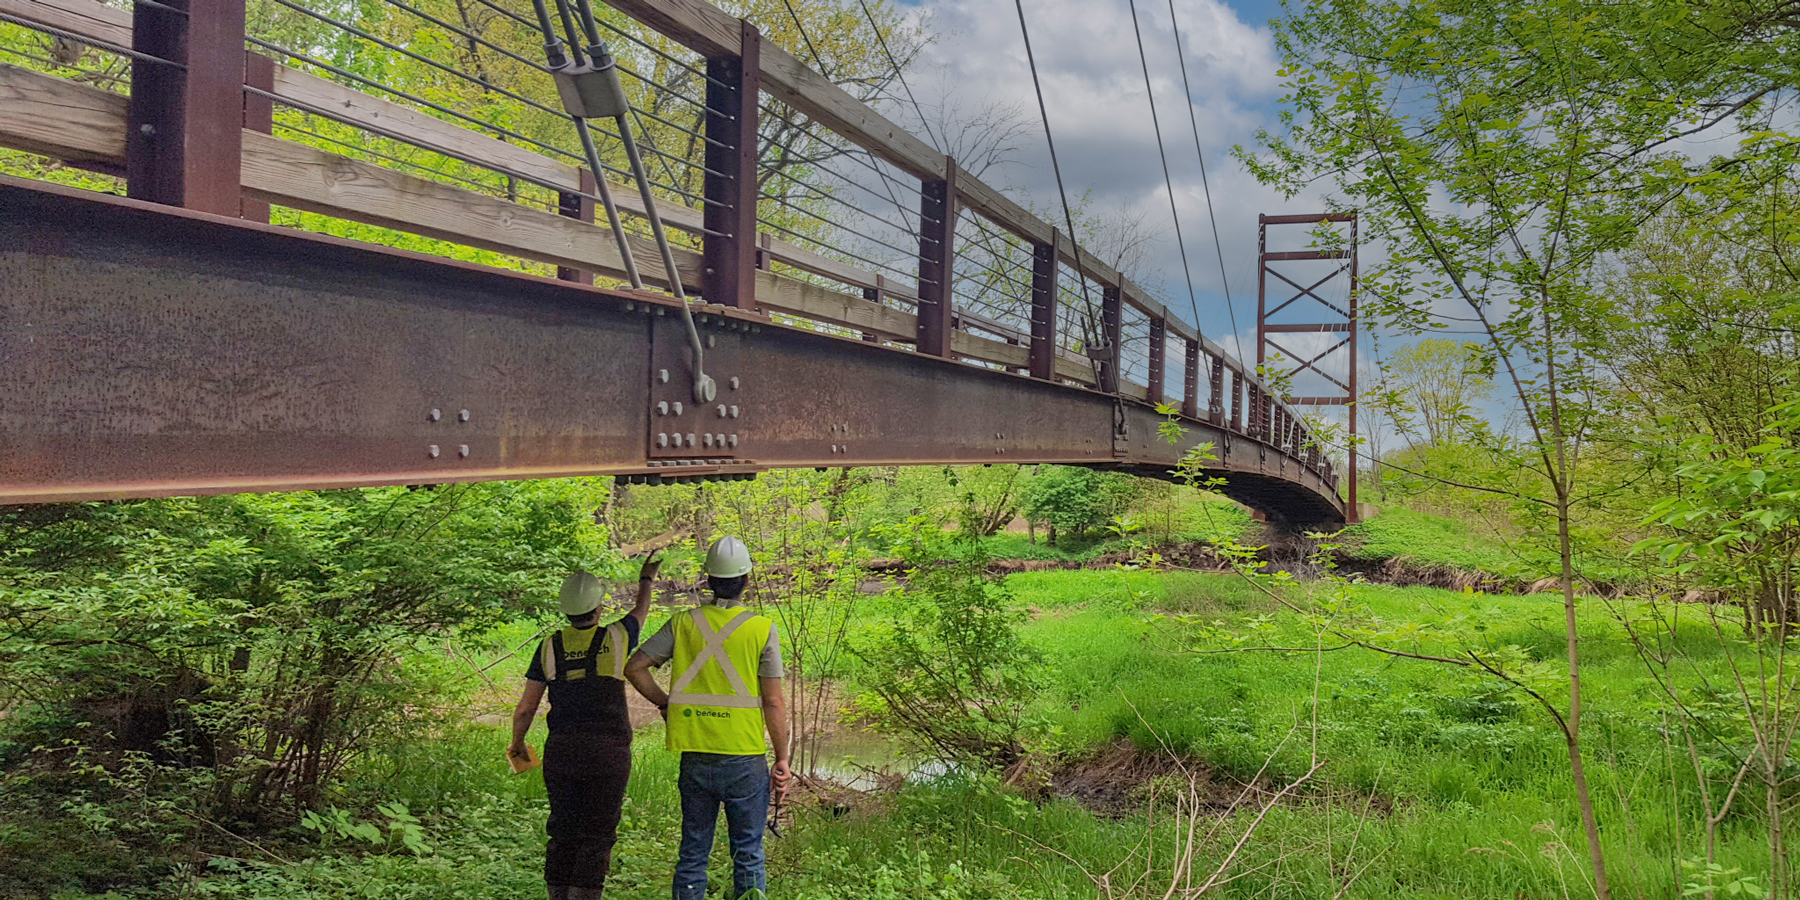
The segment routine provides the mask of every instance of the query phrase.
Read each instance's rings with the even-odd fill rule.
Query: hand
[[[653,555],[646,558],[641,565],[639,577],[640,581],[645,580],[653,580],[657,575],[663,560],[660,556]]]
[[[792,776],[789,761],[778,759],[771,770],[773,789],[777,802],[785,798],[790,786]]]
[[[513,741],[509,746],[507,750],[507,755],[512,758],[525,759],[529,759],[529,754],[524,741]]]

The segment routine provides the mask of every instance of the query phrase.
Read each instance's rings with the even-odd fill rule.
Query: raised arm
[[[638,583],[638,591],[635,604],[628,614],[636,618],[641,630],[647,618],[653,591],[653,584],[662,562],[661,558],[651,555],[645,559],[641,566]]]

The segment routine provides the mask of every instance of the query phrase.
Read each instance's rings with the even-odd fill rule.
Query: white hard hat
[[[728,578],[746,575],[752,570],[752,560],[746,545],[736,536],[727,536],[719,539],[713,543],[707,554],[705,565],[706,574],[712,577]]]
[[[601,582],[595,575],[583,570],[576,570],[565,579],[560,592],[559,604],[562,613],[568,616],[583,616],[593,611],[600,606],[605,592]]]

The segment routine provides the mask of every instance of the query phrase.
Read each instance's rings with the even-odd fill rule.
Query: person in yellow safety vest
[[[744,542],[728,535],[713,543],[704,562],[713,601],[676,614],[631,657],[624,672],[634,687],[660,709],[667,723],[667,748],[681,754],[679,785],[682,813],[682,836],[673,883],[674,900],[701,900],[707,889],[706,870],[720,808],[724,809],[734,865],[734,897],[767,895],[763,843],[772,786],[776,797],[785,795],[790,779],[788,723],[782,689],[783,667],[779,640],[773,621],[737,604],[753,566]],[[649,670],[673,658],[673,683],[665,693]],[[765,730],[775,750],[772,772],[766,760]]]
[[[635,647],[645,619],[660,560],[649,558],[641,566],[635,605],[626,615],[603,626],[600,607],[606,594],[600,581],[585,570],[567,576],[558,602],[570,625],[544,639],[529,664],[524,688],[513,715],[513,734],[508,756],[528,759],[525,738],[547,689],[551,705],[543,757],[543,775],[550,809],[544,874],[550,900],[597,900],[602,897],[630,773],[632,731],[624,689],[624,669],[629,652]]]

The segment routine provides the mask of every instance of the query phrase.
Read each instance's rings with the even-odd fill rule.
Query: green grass
[[[1188,755],[1229,784],[1267,767],[1274,780],[1298,777],[1316,754],[1327,762],[1306,802],[1271,812],[1220,897],[1309,898],[1335,895],[1345,872],[1363,871],[1344,896],[1358,898],[1548,898],[1581,895],[1585,857],[1560,735],[1544,710],[1490,678],[1455,667],[1363,651],[1198,653],[1222,647],[1195,639],[1192,622],[1216,622],[1262,646],[1313,647],[1315,634],[1238,576],[1114,570],[1020,573],[1006,582],[1019,603],[1033,611],[1024,632],[1050,659],[1049,686],[1030,711],[1044,751],[1072,757],[1119,738]],[[956,777],[908,787],[841,816],[806,807],[786,838],[768,840],[777,898],[1041,898],[1094,897],[1093,885],[1071,859],[1103,872],[1144,844],[1146,819],[1099,819],[1066,800],[1034,804],[988,779]],[[402,799],[427,822],[432,848],[426,855],[325,851],[310,834],[288,834],[275,845],[293,864],[273,864],[251,852],[168,882],[184,895],[241,898],[536,898],[545,810],[540,776],[506,774],[503,729],[471,725],[367,759],[339,801],[367,816],[377,799]],[[1589,602],[1581,610],[1589,767],[1619,897],[1676,897],[1669,861],[1699,853],[1691,782],[1666,778],[1671,762],[1653,723],[1657,714],[1644,667],[1605,608]],[[1550,664],[1562,659],[1561,605],[1546,596],[1507,597],[1361,585],[1350,589],[1361,620],[1459,629],[1483,646],[1518,646]],[[677,837],[675,765],[654,729],[640,736],[609,898],[664,898]],[[1747,815],[1726,821],[1719,861],[1752,873],[1766,871],[1765,848]],[[1456,643],[1427,629],[1399,645],[1410,652],[1451,653]],[[1714,666],[1702,634],[1683,634],[1700,667]],[[1153,832],[1163,860],[1178,839],[1166,822]],[[728,872],[722,842],[715,850],[714,881]],[[1371,795],[1382,802],[1365,822],[1361,811]],[[1213,848],[1199,863],[1208,873],[1220,854]],[[1246,816],[1224,829],[1234,840]]]
[[[1341,534],[1341,542],[1346,554],[1353,559],[1376,561],[1399,559],[1427,566],[1443,566],[1510,577],[1532,579],[1553,574],[1558,570],[1554,556],[1518,543],[1511,544],[1455,519],[1407,509],[1389,509],[1361,523],[1345,528]]]

